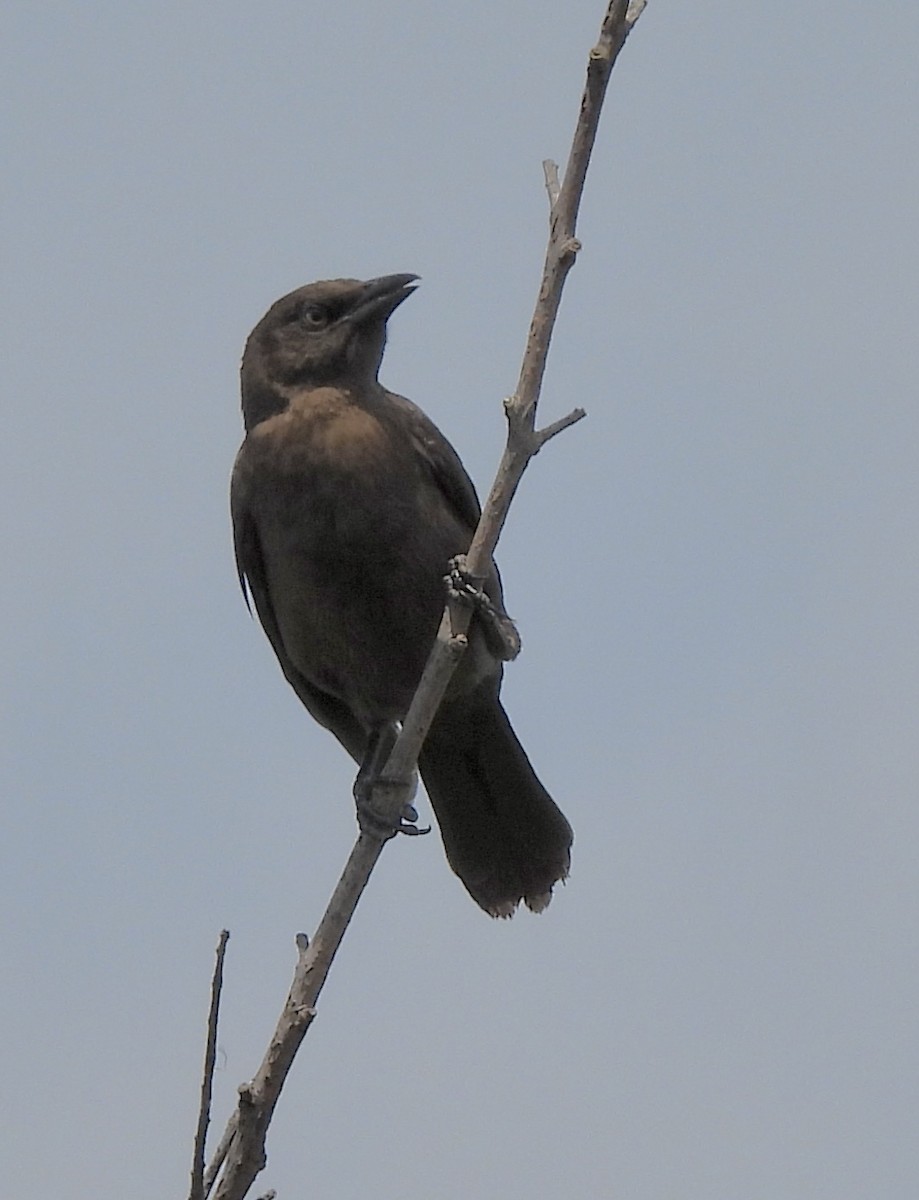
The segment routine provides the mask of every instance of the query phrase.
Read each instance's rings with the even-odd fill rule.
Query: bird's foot
[[[517,657],[521,648],[521,638],[514,622],[483,590],[483,579],[468,572],[465,555],[459,555],[450,560],[448,573],[444,578],[449,598],[454,602],[472,607],[481,622],[489,648],[496,657],[504,661],[510,661]]]
[[[372,778],[362,771],[358,775],[353,791],[360,831],[384,842],[400,833],[410,836],[424,835],[430,832],[430,827],[418,827],[419,815],[412,802],[418,783],[417,771],[413,773],[409,783],[378,777]]]

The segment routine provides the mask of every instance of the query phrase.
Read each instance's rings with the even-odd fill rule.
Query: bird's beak
[[[414,285],[419,277],[413,274],[396,274],[373,279],[363,284],[363,289],[357,304],[348,315],[348,319],[359,325],[375,320],[387,320],[391,314],[415,289]]]

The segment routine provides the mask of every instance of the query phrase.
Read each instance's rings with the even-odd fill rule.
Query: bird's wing
[[[363,761],[367,740],[366,732],[349,708],[337,698],[322,691],[309,682],[296,667],[287,654],[272,601],[256,521],[249,504],[244,445],[237,457],[232,476],[230,495],[235,554],[238,576],[244,597],[251,612],[250,595],[263,628],[274,650],[286,678],[314,719],[332,732],[357,762]]]
[[[481,514],[480,503],[473,483],[454,448],[433,422],[419,407],[404,397],[388,392],[389,397],[407,418],[406,424],[414,445],[422,459],[426,462],[437,485],[457,519],[469,528],[470,537],[477,525]]]
[[[454,515],[468,529],[470,540],[478,524],[481,514],[481,506],[473,483],[454,448],[430,418],[414,403],[394,393],[386,393],[407,418],[405,423],[417,452],[427,464],[435,482]],[[506,616],[501,575],[493,559],[483,586],[484,590],[501,613]],[[495,651],[497,657],[505,657],[503,643],[497,643]]]
[[[239,581],[247,607],[251,610],[250,595],[255,603],[259,617],[274,648],[278,652],[280,644],[280,634],[270,601],[262,554],[255,521],[249,506],[244,444],[237,457],[231,477],[230,499],[236,566]]]

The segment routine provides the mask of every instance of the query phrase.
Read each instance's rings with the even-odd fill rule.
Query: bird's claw
[[[417,772],[409,783],[382,778],[372,779],[359,776],[354,787],[357,818],[361,832],[383,841],[387,840],[400,833],[410,836],[424,835],[431,831],[430,827],[418,827],[419,814],[411,801],[417,788]],[[406,798],[396,807],[399,792],[408,794]]]
[[[448,574],[443,577],[450,598],[456,602],[474,607],[478,606],[488,599],[482,589],[483,578],[473,575],[468,571],[466,555],[457,555],[448,562]]]
[[[465,555],[458,555],[449,561],[449,571],[444,580],[450,600],[473,608],[482,625],[489,648],[496,657],[504,661],[510,661],[517,657],[521,648],[521,638],[514,622],[483,590],[483,578],[472,575],[468,570]]]

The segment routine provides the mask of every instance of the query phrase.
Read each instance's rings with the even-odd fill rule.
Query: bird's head
[[[247,342],[242,363],[243,402],[245,413],[248,391],[253,402],[264,389],[341,384],[360,385],[376,379],[385,345],[387,320],[397,306],[411,294],[418,276],[411,274],[396,274],[365,281],[343,279],[314,282],[298,289],[276,301],[253,330]]]

